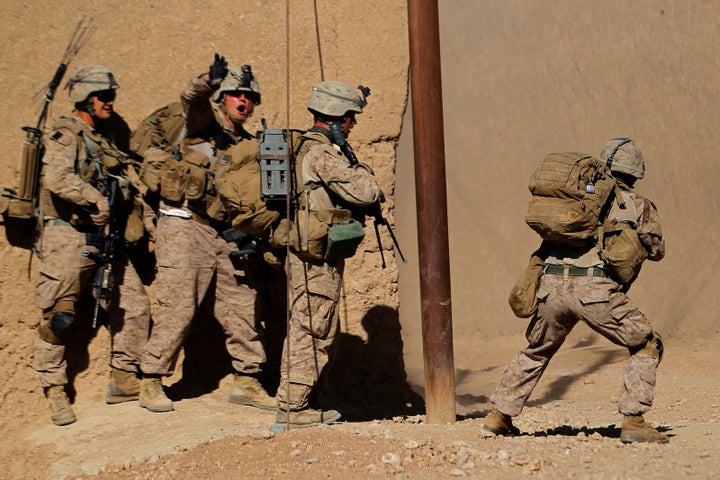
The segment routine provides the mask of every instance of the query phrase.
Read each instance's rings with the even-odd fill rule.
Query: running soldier
[[[68,82],[70,100],[75,104],[74,116],[60,117],[55,123],[46,143],[41,181],[40,208],[43,224],[40,242],[40,276],[35,293],[35,304],[43,310],[35,347],[34,365],[49,403],[55,425],[65,425],[75,422],[76,418],[65,391],[68,378],[66,371],[65,347],[67,342],[86,322],[78,317],[76,308],[82,293],[91,292],[99,265],[96,260],[102,255],[101,246],[105,243],[110,225],[125,225],[136,194],[128,177],[130,159],[111,140],[116,132],[108,129],[114,113],[114,103],[119,86],[111,71],[102,66],[90,65],[78,69]],[[110,379],[105,402],[112,404],[138,399],[140,384],[138,377],[139,357],[147,339],[150,322],[150,302],[140,278],[122,250],[125,238],[119,238],[117,242],[110,267],[111,279],[107,296],[103,303],[111,338]],[[113,181],[117,186],[112,205],[107,181]]]
[[[230,402],[271,410],[276,410],[276,402],[266,391],[258,379],[266,362],[262,330],[256,314],[257,287],[254,277],[258,260],[255,255],[245,255],[234,262],[229,255],[238,253],[238,245],[224,238],[223,233],[231,229],[231,223],[216,192],[214,179],[220,170],[230,167],[232,163],[256,159],[259,148],[257,140],[245,130],[244,124],[261,102],[259,82],[249,66],[228,68],[224,58],[217,55],[208,72],[191,79],[189,87],[181,94],[186,120],[186,134],[179,156],[160,169],[159,191],[161,199],[155,250],[157,261],[156,287],[158,304],[151,335],[141,358],[142,382],[139,405],[153,412],[165,412],[174,410],[173,403],[164,392],[161,377],[173,374],[180,349],[184,343],[192,322],[204,299],[211,298],[212,312],[224,331],[234,373],[233,385],[228,398]],[[187,173],[186,181],[177,181],[178,170]],[[175,169],[166,167],[174,162],[182,166]]]
[[[635,225],[639,240],[637,248],[639,261],[628,283],[620,281],[600,256],[598,246],[572,247],[544,242],[545,266],[538,291],[538,308],[527,330],[526,335],[529,345],[515,356],[505,371],[491,398],[493,408],[486,418],[484,429],[499,435],[515,435],[520,432],[512,423],[512,418],[520,413],[548,364],[578,321],[582,321],[615,344],[627,348],[631,355],[624,368],[624,390],[618,401],[618,410],[624,417],[621,432],[622,443],[643,442],[668,443],[668,437],[645,422],[643,415],[650,409],[653,401],[656,371],[663,354],[663,343],[645,316],[625,294],[639,271],[643,259],[658,261],[664,257],[664,241],[656,208],[652,202],[634,191],[635,182],[644,177],[645,167],[640,149],[630,139],[620,138],[606,143],[599,158],[609,166],[621,190],[627,208],[619,209],[616,201],[609,215],[611,219]]]

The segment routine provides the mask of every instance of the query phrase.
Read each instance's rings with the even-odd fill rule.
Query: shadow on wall
[[[363,421],[421,414],[425,411],[424,399],[410,388],[406,374],[400,323],[397,310],[380,304],[370,309],[360,323],[367,333],[367,341],[363,341],[360,337],[346,333],[340,335],[336,359],[321,383],[323,388],[318,401],[322,407],[339,409],[347,421]],[[217,390],[223,379],[233,372],[231,361],[225,345],[225,334],[213,314],[214,297],[210,295],[205,299],[192,323],[183,350],[180,378],[167,389],[168,396],[174,400],[197,397]],[[283,342],[285,338],[285,295],[259,295],[257,307],[263,322],[267,361],[261,381],[272,396],[277,390]],[[68,357],[70,381],[68,391],[74,399],[73,381],[77,374],[87,369],[89,364],[88,346],[97,332],[90,328],[83,328],[68,347]],[[285,292],[285,281],[281,270],[273,270],[257,277],[265,281],[258,288],[266,292]],[[87,310],[95,302],[84,302]],[[84,311],[83,318],[92,318]]]
[[[341,333],[337,357],[334,362],[328,376],[326,389],[321,402],[329,408],[336,408],[343,414],[343,418],[350,421],[363,421],[424,413],[425,406],[423,398],[412,390],[407,380],[403,355],[403,345],[398,310],[382,305],[371,308],[362,319],[361,323],[368,335],[367,342],[354,335]]]

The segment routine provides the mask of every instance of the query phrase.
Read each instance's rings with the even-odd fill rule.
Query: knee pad
[[[70,332],[74,324],[75,320],[75,314],[72,312],[68,312],[62,311],[60,312],[55,312],[50,320],[50,328],[55,334],[59,336],[63,336]]]
[[[60,345],[64,344],[66,336],[70,333],[74,326],[76,317],[75,314],[74,303],[70,301],[59,301],[51,308],[45,311],[43,315],[44,320],[38,329],[40,338],[52,344]]]
[[[643,347],[635,351],[631,352],[634,355],[639,353],[643,353],[658,359],[658,366],[662,360],[664,351],[664,346],[662,338],[657,331],[653,331],[650,339],[646,343]]]

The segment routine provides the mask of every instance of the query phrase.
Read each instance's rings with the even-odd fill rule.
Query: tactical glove
[[[215,57],[213,62],[209,68],[209,82],[212,88],[215,89],[219,88],[222,81],[228,73],[228,65],[225,57],[215,53]]]

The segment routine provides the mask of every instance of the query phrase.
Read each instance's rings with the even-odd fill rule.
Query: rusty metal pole
[[[426,410],[427,422],[436,424],[454,423],[456,419],[454,363],[452,325],[445,164],[442,91],[437,0],[408,0],[408,17],[410,48],[410,70],[413,118],[413,131],[421,301]]]

